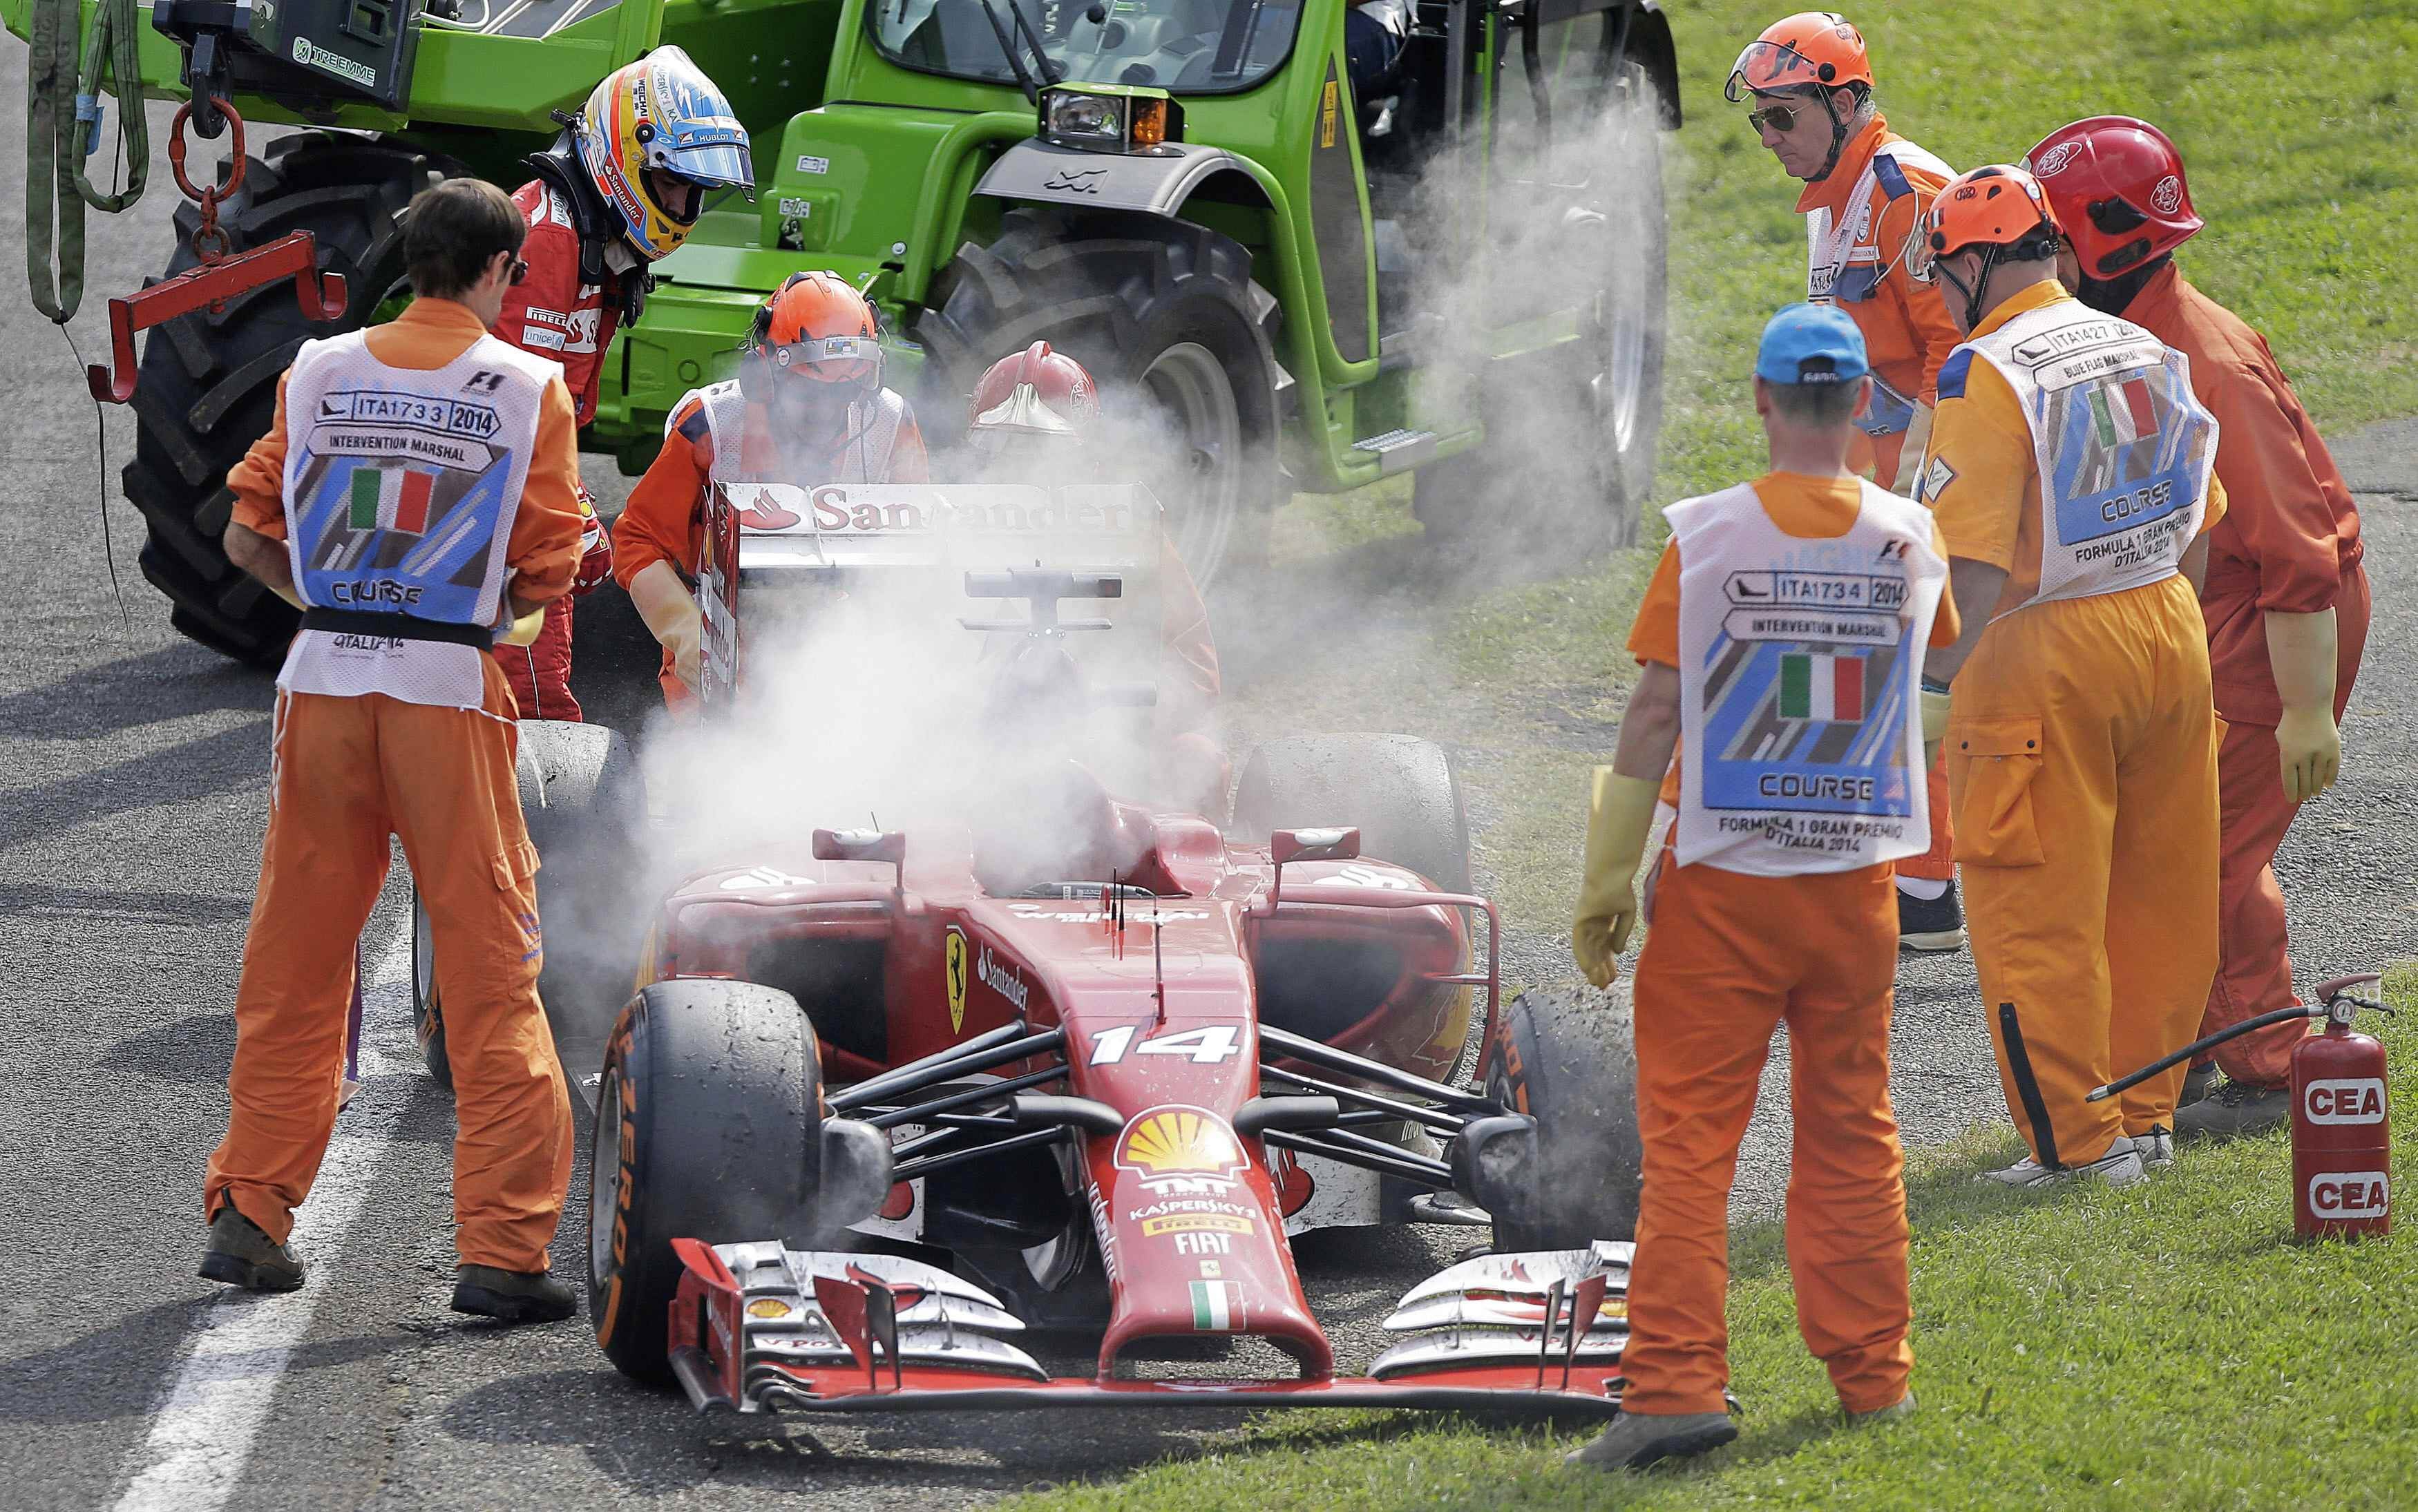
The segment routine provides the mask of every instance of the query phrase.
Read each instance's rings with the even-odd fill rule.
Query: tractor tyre
[[[767,1240],[811,1240],[821,1183],[820,1071],[812,1027],[792,996],[773,988],[727,980],[696,979],[661,982],[644,988],[623,1010],[607,1046],[592,1139],[589,1226],[589,1305],[599,1345],[620,1373],[651,1384],[666,1384],[668,1317],[682,1269],[671,1241],[690,1237],[710,1245]]]
[[[1583,984],[1529,990],[1518,996],[1501,1017],[1486,1075],[1485,1091],[1493,1100],[1537,1120],[1537,1161],[1532,1207],[1525,1222],[1496,1216],[1495,1248],[1502,1252],[1582,1248],[1598,1240],[1627,1242],[1634,1237],[1642,1179],[1642,1145],[1638,1129],[1632,1003],[1625,979],[1604,992]]]
[[[602,725],[522,720],[518,725],[517,778],[524,819],[541,862],[536,886],[543,954],[538,987],[563,1068],[575,1084],[597,1068],[615,1016],[632,990],[643,930],[639,829],[647,810],[643,776],[627,739]],[[415,887],[413,901],[415,1021],[423,1061],[441,1090],[452,1090],[427,915]]]
[[[1637,544],[1644,509],[1651,502],[1662,409],[1667,323],[1667,228],[1655,87],[1642,64],[1617,57],[1610,74],[1620,128],[1616,172],[1569,211],[1560,238],[1540,243],[1537,252],[1561,267],[1595,267],[1599,274],[1583,321],[1583,340],[1533,357],[1502,360],[1485,380],[1478,408],[1487,434],[1478,446],[1419,469],[1414,474],[1413,511],[1432,543],[1459,543],[1498,534],[1510,550],[1594,553]]]
[[[1279,739],[1254,746],[1246,762],[1235,793],[1233,831],[1245,842],[1263,844],[1275,829],[1350,825],[1360,829],[1362,856],[1408,867],[1445,892],[1467,893],[1472,885],[1468,825],[1458,776],[1445,752],[1430,741],[1400,734],[1342,734]]]
[[[323,323],[304,319],[291,285],[282,282],[240,295],[218,313],[199,310],[158,328],[145,337],[133,400],[137,445],[122,474],[123,492],[145,518],[149,537],[139,557],[144,575],[172,602],[171,624],[186,636],[238,661],[268,668],[278,664],[298,621],[298,613],[226,560],[222,542],[233,504],[226,475],[272,422],[277,385],[303,342],[361,328],[405,282],[402,220],[415,193],[458,170],[442,159],[377,139],[302,132],[279,139],[248,160],[243,185],[220,213],[233,251],[243,251],[300,229],[315,234],[320,269],[345,278],[348,302],[341,318]],[[190,243],[199,210],[188,203],[175,212],[180,241],[165,270],[172,277],[197,263]]]
[[[1148,481],[1168,511],[1168,527],[1194,579],[1205,586],[1225,567],[1263,561],[1272,514],[1285,492],[1278,458],[1282,375],[1273,344],[1280,313],[1275,298],[1251,278],[1251,254],[1242,244],[1195,224],[1145,215],[1021,207],[1005,212],[1001,236],[987,247],[967,243],[939,276],[913,333],[928,355],[923,408],[928,435],[956,436],[967,398],[987,365],[1042,339],[1083,362],[1102,388],[1103,419],[1091,452],[1106,451],[1107,481]],[[1127,446],[1151,463],[1120,468],[1116,450]],[[1173,441],[1139,420],[1155,412],[1171,427]]]

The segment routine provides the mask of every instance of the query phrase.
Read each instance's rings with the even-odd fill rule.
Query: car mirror
[[[813,856],[819,861],[849,861],[902,863],[906,842],[905,832],[888,832],[871,829],[828,830],[819,829],[813,832]]]
[[[1360,856],[1360,832],[1356,827],[1275,831],[1270,838],[1271,860],[1279,866],[1298,862],[1350,861]]]

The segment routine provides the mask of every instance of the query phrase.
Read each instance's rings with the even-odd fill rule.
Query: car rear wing
[[[1079,652],[1097,681],[1155,681],[1163,639],[1158,582],[1164,542],[1159,502],[1141,485],[1085,485],[1048,490],[1020,485],[815,485],[742,482],[717,485],[709,500],[697,595],[705,629],[700,699],[709,708],[727,702],[741,681],[747,625],[762,605],[843,592],[868,597],[895,593],[901,614],[922,619],[954,641],[964,622],[968,589],[1040,568],[1088,579],[1115,579],[1119,589],[1100,613],[1116,634],[1087,638]],[[965,636],[967,656],[978,655],[980,643]]]

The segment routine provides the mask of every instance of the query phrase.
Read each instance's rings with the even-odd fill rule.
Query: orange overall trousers
[[[1638,1413],[1675,1414],[1725,1411],[1728,1207],[1740,1141],[1750,1121],[1774,1027],[1788,1025],[1795,1144],[1786,1203],[1786,1246],[1803,1340],[1826,1365],[1844,1407],[1859,1413],[1893,1405],[1907,1394],[1910,1368],[1907,1228],[1901,1148],[1887,1085],[1898,924],[1891,866],[1774,878],[1723,871],[1708,863],[1682,866],[1667,851],[1659,863],[1652,924],[1635,972],[1635,1040],[1644,1181],[1630,1283],[1624,1406]]]
[[[430,917],[457,1105],[454,1190],[460,1261],[524,1273],[543,1270],[570,1178],[573,1132],[567,1090],[535,986],[543,951],[533,886],[537,862],[518,805],[513,696],[501,669],[483,656],[484,710],[414,704],[375,693],[352,697],[281,692],[275,720],[270,815],[238,991],[230,1128],[207,1168],[205,1214],[230,1203],[281,1244],[314,1181],[332,1132],[358,940],[389,870],[389,834],[399,836]]]

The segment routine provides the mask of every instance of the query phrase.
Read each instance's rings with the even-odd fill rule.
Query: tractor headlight
[[[1056,145],[1075,149],[1109,153],[1144,151],[1181,138],[1181,110],[1162,91],[1088,85],[1080,87],[1053,87],[1042,92],[1039,104],[1040,136]]]

